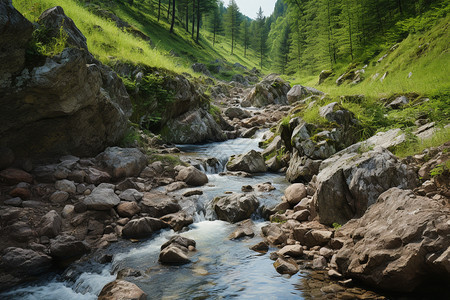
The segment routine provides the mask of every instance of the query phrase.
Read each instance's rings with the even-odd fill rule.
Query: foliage
[[[340,224],[335,222],[335,223],[332,224],[332,225],[335,230],[338,230],[343,226],[341,225]]]
[[[60,27],[59,33],[57,37],[50,37],[48,31],[45,26],[41,26],[33,32],[32,39],[30,46],[28,50],[29,54],[40,55],[52,57],[59,54],[66,48],[68,35],[65,30],[63,26]]]
[[[396,148],[393,152],[396,156],[401,157],[405,157],[414,155],[420,153],[424,150],[428,148],[435,147],[439,146],[449,141],[450,141],[450,127],[442,128],[435,132],[431,138],[423,140],[418,139],[409,141],[403,144]]]
[[[142,80],[138,82],[126,77],[122,79],[130,95],[132,95],[133,113],[131,118],[132,122],[139,124],[140,128],[147,129],[151,131],[159,131],[160,129],[162,119],[167,108],[173,101],[173,91],[170,91],[165,88],[165,84],[168,77],[166,75],[155,72],[143,76]]]

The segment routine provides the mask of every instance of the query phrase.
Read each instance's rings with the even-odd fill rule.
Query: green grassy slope
[[[132,7],[127,3],[98,0],[91,0],[86,5],[83,1],[66,0],[62,3],[57,0],[13,0],[13,5],[31,21],[35,21],[45,9],[58,5],[62,6],[66,14],[73,19],[76,24],[87,38],[89,49],[98,59],[105,63],[109,63],[113,60],[117,59],[131,62],[136,64],[141,63],[152,67],[163,68],[180,73],[185,72],[194,73],[189,67],[195,62],[210,64],[218,59],[228,65],[229,73],[225,70],[219,77],[230,78],[232,71],[230,66],[235,63],[239,63],[249,68],[257,67],[259,61],[255,52],[251,50],[246,51],[248,56],[244,57],[242,47],[238,46],[233,55],[230,54],[231,46],[229,39],[219,35],[213,48],[212,41],[212,34],[206,30],[201,29],[201,38],[198,44],[191,38],[191,34],[185,31],[180,24],[176,25],[174,34],[169,34],[169,24],[167,18],[167,10],[163,6],[160,22],[157,21],[156,10],[146,1],[136,1]],[[110,11],[150,38],[152,43],[147,42],[117,27],[111,20],[101,17],[95,12],[100,9]]]
[[[441,19],[430,29],[423,32],[412,34],[402,41],[394,51],[390,52],[388,48],[365,67],[364,81],[356,85],[344,84],[338,87],[334,81],[346,70],[342,69],[336,71],[334,75],[319,86],[317,76],[298,78],[290,78],[292,83],[298,83],[315,87],[332,95],[355,94],[363,94],[367,96],[388,96],[395,93],[403,93],[414,92],[427,95],[442,94],[450,95],[450,83],[449,76],[450,72],[449,33],[450,16]],[[388,52],[388,56],[379,63],[376,61]],[[380,78],[388,71],[386,79],[381,82]],[[363,68],[362,64],[358,67]]]

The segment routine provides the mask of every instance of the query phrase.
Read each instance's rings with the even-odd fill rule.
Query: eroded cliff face
[[[60,7],[49,9],[42,14],[39,22],[50,35],[62,27],[69,37],[67,41],[69,47],[53,57],[43,57],[39,60],[29,61],[26,51],[32,37],[33,25],[27,20],[12,6],[11,1],[1,1],[0,6],[0,61],[0,99],[2,108],[0,112],[0,147],[9,147],[16,157],[44,158],[59,154],[94,155],[108,146],[118,142],[122,137],[127,127],[127,122],[132,110],[130,99],[121,80],[110,68],[95,60],[87,50],[86,44],[81,42],[87,40]]]

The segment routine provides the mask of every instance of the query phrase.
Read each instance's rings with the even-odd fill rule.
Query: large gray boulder
[[[11,270],[15,273],[26,275],[38,275],[44,273],[49,270],[52,266],[52,261],[51,257],[43,253],[38,252],[30,249],[26,249],[11,247],[4,250],[4,254],[1,258],[1,264],[5,267]]]
[[[120,203],[120,199],[115,193],[113,189],[105,187],[100,186],[95,188],[90,195],[86,197],[83,201],[86,205],[88,209],[95,210],[109,210],[114,207]]]
[[[252,89],[248,95],[244,98],[241,104],[244,107],[248,107],[253,106],[258,107],[262,107],[266,106],[270,104],[276,104],[287,105],[288,103],[287,94],[290,89],[289,83],[280,78],[277,74],[271,74],[266,77]]]
[[[248,194],[237,193],[222,197],[218,197],[213,200],[213,207],[219,219],[233,223],[239,222],[248,218],[254,213],[259,206],[259,201],[254,195]]]
[[[178,181],[182,181],[191,186],[201,186],[207,183],[208,183],[208,177],[202,172],[196,168],[192,166],[181,169],[175,179]]]
[[[81,256],[87,253],[89,253],[90,249],[89,245],[86,242],[78,240],[76,237],[69,235],[60,235],[50,241],[50,255],[56,259],[61,260],[66,260],[70,258],[76,258]]]
[[[46,28],[46,33],[50,37],[59,38],[60,34],[60,28],[63,28],[67,35],[67,43],[71,46],[88,51],[87,42],[86,38],[76,26],[72,19],[66,16],[62,7],[56,6],[57,7],[50,8],[44,11],[38,19],[38,23]]]
[[[289,103],[290,104],[291,104],[304,99],[309,96],[316,95],[323,95],[324,93],[316,89],[311,87],[307,87],[300,85],[294,85],[289,91],[287,94],[287,99]]]
[[[415,195],[411,191],[392,188],[380,195],[376,203],[371,206],[361,218],[350,221],[339,230],[339,238],[345,243],[336,255],[336,262],[339,271],[344,275],[380,289],[401,292],[412,292],[423,283],[438,282],[449,282],[450,266],[450,237],[450,209],[440,201]]]
[[[106,168],[113,178],[132,177],[137,177],[145,167],[147,164],[147,158],[140,150],[135,148],[131,148],[109,147],[103,152],[99,154],[96,158],[104,168]]]
[[[142,213],[148,213],[151,217],[158,218],[163,216],[169,214],[175,213],[181,210],[181,207],[177,201],[172,197],[159,192],[151,192],[147,193],[144,193],[144,196],[140,203]]]
[[[98,296],[98,300],[114,300],[118,299],[125,300],[147,300],[147,294],[136,285],[133,283],[123,280],[118,279],[105,285]]]
[[[226,136],[219,125],[210,113],[203,109],[197,109],[195,110],[189,111],[178,117],[170,120],[166,124],[161,133],[162,139],[167,142],[182,144],[191,144],[209,141],[222,141],[226,140]]]
[[[249,173],[258,173],[267,172],[267,167],[265,161],[261,153],[254,150],[250,150],[250,151],[244,154],[236,156],[231,156],[227,164],[227,169],[230,171],[241,171]]]
[[[10,0],[0,2],[0,33],[1,31],[0,42],[1,46],[0,53],[0,88],[9,85],[11,79],[11,75],[16,72],[22,70],[25,62],[25,54],[27,45],[32,36],[33,27],[31,23],[16,10],[12,5],[11,0]]]
[[[142,217],[144,218],[134,219],[128,222],[124,227],[122,231],[122,235],[127,238],[146,238],[151,236],[154,232],[164,228],[168,227],[168,225],[162,221],[158,219],[149,217]]]
[[[376,147],[374,150],[360,154],[356,153],[351,153],[341,156],[340,159],[322,169],[317,176],[317,190],[314,196],[314,207],[321,223],[329,225],[336,223],[343,224],[353,218],[361,217],[369,206],[373,205],[380,194],[392,187],[407,188],[414,188],[417,184],[417,177],[415,172],[399,161],[394,155],[384,148]]]
[[[45,158],[70,153],[80,156],[95,155],[109,145],[116,143],[121,139],[127,128],[127,122],[132,110],[130,99],[120,78],[109,68],[96,61],[91,61],[91,57],[86,50],[77,48],[66,48],[62,53],[46,59],[44,64],[22,68],[14,68],[18,75],[12,80],[4,80],[0,78],[0,91],[3,101],[3,108],[0,112],[0,145],[8,145],[17,157]],[[22,26],[24,34],[18,34],[15,26],[9,26],[10,22],[20,18],[9,6],[6,24],[2,30],[2,36],[14,38],[14,42],[7,45],[17,45],[15,38],[19,37],[19,44],[25,45],[26,38],[20,37],[29,31],[29,25]],[[11,59],[21,52],[15,46],[6,48],[5,58]],[[61,19],[68,18],[60,14]],[[58,24],[57,31],[62,26]],[[48,27],[49,31],[55,29]]]

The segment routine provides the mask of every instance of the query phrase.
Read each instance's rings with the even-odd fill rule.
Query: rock
[[[161,133],[161,137],[165,142],[179,144],[192,144],[210,141],[222,141],[226,140],[226,136],[220,126],[209,112],[203,109],[198,109],[189,111],[178,117],[167,122]]]
[[[251,250],[262,253],[266,253],[269,249],[269,245],[266,241],[262,241],[257,244],[250,247]]]
[[[89,196],[85,197],[83,201],[86,205],[87,209],[96,210],[109,210],[114,207],[120,203],[120,199],[115,193],[113,189],[100,187],[96,187]]]
[[[178,190],[183,189],[188,187],[188,185],[184,182],[177,181],[170,184],[165,187],[167,193],[173,192]]]
[[[270,74],[263,79],[260,83],[256,84],[250,92],[244,99],[241,104],[244,107],[253,106],[258,107],[262,107],[266,106],[270,104],[276,104],[287,105],[288,103],[287,96],[286,96],[290,89],[289,83],[285,81],[275,74]]]
[[[61,232],[62,226],[62,220],[60,216],[55,210],[51,210],[41,218],[39,228],[39,234],[42,236],[46,236],[50,238],[52,238],[56,236]]]
[[[251,117],[251,114],[246,110],[241,109],[243,108],[237,107],[228,107],[224,112],[225,115],[232,120],[232,119],[236,118],[239,119],[243,119]]]
[[[297,258],[301,257],[303,253],[303,249],[301,245],[289,245],[285,246],[276,253],[280,256],[288,256],[293,258]]]
[[[118,205],[116,209],[119,216],[122,217],[128,217],[130,218],[137,214],[141,211],[141,209],[137,203],[133,201],[131,202],[122,202]]]
[[[138,190],[138,186],[137,185],[134,181],[129,178],[127,178],[125,179],[116,185],[116,189],[120,191],[124,191],[129,189],[133,190]]]
[[[319,217],[321,223],[329,225],[336,223],[343,224],[353,218],[357,218],[362,216],[368,207],[375,203],[378,196],[385,191],[392,187],[411,188],[416,186],[417,179],[415,173],[405,165],[399,162],[395,156],[387,150],[380,147],[378,147],[371,151],[360,154],[354,153],[339,156],[339,160],[329,164],[317,174],[317,190],[313,198],[315,211]]]
[[[140,150],[135,148],[131,148],[109,147],[103,152],[99,154],[96,158],[100,163],[110,174],[114,178],[133,177],[138,176],[147,164],[147,158]]]
[[[237,228],[227,237],[232,240],[248,237],[252,238],[255,234],[253,230],[253,226],[254,226],[253,222],[250,220],[246,220],[237,224]]]
[[[146,300],[148,295],[143,291],[136,285],[130,282],[123,280],[116,280],[111,282],[104,286],[99,295],[98,300]]]
[[[203,191],[201,190],[190,190],[183,193],[183,197],[189,197],[197,195],[203,195]]]
[[[18,197],[14,197],[16,198],[12,198],[4,201],[4,205],[8,205],[17,207],[21,206],[22,202],[22,199]]]
[[[292,259],[278,258],[273,264],[277,272],[281,274],[286,274],[293,275],[298,272],[300,268],[299,267],[296,262]]]
[[[377,202],[370,207],[360,219],[356,219],[342,226],[340,235],[344,242],[342,249],[337,253],[336,262],[338,266],[338,271],[345,276],[384,290],[400,292],[411,292],[422,284],[428,284],[432,282],[445,282],[448,278],[449,271],[448,256],[450,225],[450,212],[448,207],[441,202],[426,197],[416,196],[409,190],[402,190],[398,188],[392,188],[378,196]]]
[[[22,199],[26,200],[30,198],[31,197],[31,193],[29,189],[27,188],[21,187],[17,187],[10,191],[9,195],[12,197],[19,197]]]
[[[32,239],[36,236],[36,232],[32,229],[28,223],[22,221],[18,221],[12,224],[13,225],[8,226],[6,231],[9,231],[9,237],[14,240],[20,242],[27,242]],[[28,201],[24,201],[24,203],[26,202]]]
[[[328,272],[328,276],[333,279],[341,279],[343,278],[342,274],[341,274],[335,270],[334,269],[330,269]]]
[[[65,205],[61,213],[61,216],[66,219],[70,218],[75,212],[74,205]]]
[[[409,103],[409,99],[405,96],[404,95],[399,97],[398,97],[387,105],[388,108],[395,109],[399,109],[408,104]]]
[[[147,217],[142,217],[144,218],[134,219],[129,221],[123,228],[122,233],[124,237],[129,238],[146,238],[151,236],[154,232],[167,227],[167,224],[160,220],[155,218]]]
[[[253,127],[249,129],[244,131],[241,136],[244,138],[252,138],[256,133],[259,129],[258,127]]]
[[[161,252],[159,257],[159,261],[164,264],[185,264],[190,262],[188,255],[189,249],[195,249],[196,243],[194,240],[183,237],[177,235],[173,237],[167,242],[161,246]]]
[[[57,7],[50,8],[44,11],[38,19],[38,23],[42,26],[44,26],[47,30],[46,34],[50,37],[59,38],[61,26],[67,35],[67,44],[73,47],[83,49],[88,51],[86,38],[85,37],[70,18],[66,16],[62,7],[56,6]]]
[[[168,214],[175,213],[181,210],[181,207],[175,199],[169,196],[158,192],[153,193],[144,193],[144,196],[140,204],[143,213],[148,213],[151,217],[158,218]]]
[[[319,80],[318,84],[320,85],[322,83],[333,74],[333,71],[331,70],[322,70],[320,74],[319,75]]]
[[[334,253],[333,250],[330,249],[325,247],[323,247],[319,250],[319,254],[327,259],[331,259],[331,257],[332,257]]]
[[[55,258],[59,260],[65,260],[71,258],[76,258],[80,257],[85,254],[90,252],[90,248],[87,243],[77,240],[74,236],[68,235],[60,235],[50,241],[50,255]]]
[[[159,261],[164,264],[185,264],[190,262],[190,260],[186,254],[183,250],[177,247],[171,246],[169,246],[161,251],[159,258]]]
[[[52,266],[52,261],[51,257],[43,253],[31,250],[32,249],[25,249],[19,248],[12,247],[4,249],[4,254],[1,258],[2,265],[12,271],[12,273],[16,273],[19,275],[35,276],[47,272]]]
[[[305,209],[294,212],[291,216],[291,218],[295,220],[300,222],[307,221],[310,215],[310,214],[309,210]]]
[[[201,186],[207,183],[208,183],[208,178],[204,173],[192,166],[188,167],[187,167],[180,170],[175,180],[180,181],[182,181],[189,185],[194,186]]]
[[[211,77],[212,76],[210,72],[206,66],[205,64],[201,63],[194,63],[192,66],[192,70],[193,68],[194,72],[201,73],[209,77]]]
[[[28,173],[22,170],[10,168],[0,171],[0,181],[10,185],[14,185],[19,183],[22,182],[33,183],[33,176]]]
[[[67,180],[63,179],[65,180],[60,180],[55,183],[55,188],[60,191],[66,192],[70,194],[75,194],[76,192],[76,187],[74,183],[74,182]]]
[[[253,195],[237,193],[226,196],[216,197],[213,201],[213,206],[216,213],[219,219],[233,223],[239,222],[248,218],[255,212],[259,205],[258,199]]]
[[[312,264],[312,268],[315,270],[322,270],[326,268],[327,264],[327,260],[322,256],[315,257]]]
[[[193,223],[193,219],[192,217],[187,215],[185,212],[182,211],[180,212],[166,215],[160,218],[160,219],[168,224],[175,231],[179,231],[183,229],[184,227],[188,226]]]
[[[25,18],[15,9],[10,1],[2,1],[0,4],[0,14],[2,17],[0,21],[0,31],[2,34],[0,42],[3,46],[0,55],[0,60],[2,67],[2,74],[0,74],[0,81],[6,80],[10,80],[11,73],[16,73],[24,68],[26,48],[28,43],[32,37],[33,27],[32,23]],[[3,88],[3,83],[1,83],[0,88]]]
[[[286,235],[280,227],[279,224],[274,224],[272,223],[263,227],[262,226],[262,230],[263,236],[265,236],[269,243],[275,245],[284,245],[287,241],[287,237]]]
[[[300,202],[301,200],[307,196],[307,193],[305,185],[301,183],[297,183],[289,186],[285,191],[285,197],[288,203],[294,206]]]
[[[127,189],[125,190],[119,194],[119,198],[122,200],[127,201],[140,201],[143,197],[144,194],[140,192],[135,189]]]
[[[87,179],[87,183],[97,185],[101,183],[110,182],[111,180],[111,176],[107,173],[91,167],[88,168]]]
[[[323,95],[324,93],[314,88],[310,87],[306,87],[299,85],[294,85],[289,91],[287,94],[287,99],[290,105],[296,102],[304,99],[312,95]]]
[[[264,159],[260,152],[253,150],[251,150],[245,154],[236,156],[231,156],[231,157],[227,164],[227,169],[230,171],[241,171],[249,173],[260,173],[268,171]]]
[[[45,25],[46,31],[56,37],[62,27],[68,34],[68,42],[77,45],[72,48],[66,48],[60,54],[46,58],[45,62],[24,67],[23,63],[27,42],[31,36],[32,26],[13,9],[9,7],[6,12],[10,18],[2,19],[8,22],[2,25],[2,41],[10,45],[9,39],[14,39],[14,45],[3,49],[14,52],[5,55],[8,60],[6,67],[10,67],[10,62],[14,62],[12,71],[18,75],[13,82],[7,73],[2,72],[1,85],[5,108],[0,112],[0,135],[2,142],[12,150],[17,158],[46,158],[70,152],[82,156],[94,155],[109,145],[119,141],[128,127],[127,121],[131,113],[131,103],[123,83],[112,70],[95,60],[89,52],[82,48],[85,44],[76,41],[84,38],[69,18],[65,16],[61,8],[57,7],[46,11],[38,21]],[[12,24],[18,27],[13,30]],[[15,31],[20,28],[20,34]]]
[[[289,162],[289,166],[286,172],[286,178],[289,182],[293,183],[298,182],[307,182],[311,181],[312,177],[319,173],[319,169],[321,165],[322,160],[314,160],[309,158],[305,156],[300,156],[298,150],[294,149],[293,153]]]

